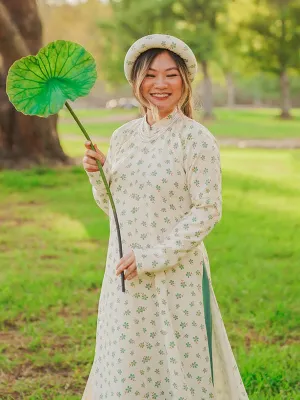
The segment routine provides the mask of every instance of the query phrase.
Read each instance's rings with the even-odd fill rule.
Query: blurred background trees
[[[111,97],[130,97],[132,93],[123,73],[124,56],[133,42],[142,36],[153,33],[165,33],[179,37],[191,46],[199,63],[199,71],[193,85],[197,109],[203,110],[203,119],[214,119],[214,106],[236,107],[241,106],[276,106],[281,108],[280,117],[286,119],[291,118],[290,107],[300,107],[300,0],[151,0],[47,0],[0,0],[0,54],[1,76],[0,99],[0,158],[21,157],[25,152],[27,157],[37,161],[39,157],[68,162],[61,148],[56,134],[56,116],[45,120],[20,115],[14,111],[5,94],[6,73],[13,61],[26,54],[35,54],[42,45],[57,39],[71,40],[81,44],[94,55],[97,63],[99,79],[89,97],[76,101],[76,106],[93,107],[103,107]]]
[[[165,33],[180,37],[193,48],[199,63],[199,71],[195,84],[195,96],[203,109],[204,118],[213,118],[213,106],[258,105],[280,106],[282,119],[290,117],[289,110],[292,105],[300,106],[300,4],[298,0],[156,0],[150,2],[146,0],[85,0],[39,0],[44,29],[44,43],[57,39],[70,39],[83,44],[96,58],[100,77],[95,94],[90,97],[100,107],[111,96],[131,95],[131,89],[126,82],[123,71],[123,62],[125,54],[132,43],[142,36],[153,33]]]
[[[266,0],[259,1],[257,7],[247,20],[241,25],[248,31],[246,41],[248,45],[246,55],[255,65],[256,69],[263,72],[270,73],[277,79],[280,85],[280,96],[281,118],[290,118],[290,110],[291,106],[290,95],[290,79],[289,75],[300,70],[300,59],[299,55],[300,41],[300,3],[296,0]]]

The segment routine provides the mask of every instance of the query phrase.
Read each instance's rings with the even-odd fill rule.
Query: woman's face
[[[141,87],[141,91],[144,98],[153,104],[158,107],[159,113],[162,118],[172,112],[177,105],[182,93],[182,79],[175,62],[166,50],[164,52],[157,55],[151,64],[143,81]]]

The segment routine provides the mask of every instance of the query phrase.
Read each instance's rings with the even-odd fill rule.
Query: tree
[[[72,162],[63,151],[60,144],[56,128],[57,122],[57,115],[50,116],[49,118],[42,118],[24,115],[16,111],[8,99],[5,90],[5,85],[7,73],[13,62],[22,57],[32,54],[36,54],[42,46],[42,27],[35,0],[0,0],[0,52],[1,56],[0,77],[0,168],[14,168],[33,165],[46,164],[67,164]]]
[[[54,1],[38,0],[39,8],[39,12],[43,25],[43,35],[45,44],[59,39],[68,40],[79,43],[92,54],[96,61],[97,66],[101,65],[101,60],[105,55],[101,43],[101,39],[97,25],[99,19],[107,20],[108,19],[112,20],[112,13],[111,6],[98,0],[87,0],[84,2],[71,2],[59,0]],[[101,69],[98,67],[98,76],[101,77]],[[76,29],[73,28],[76,23]]]
[[[98,26],[102,34],[102,40],[104,52],[106,56],[102,59],[101,65],[103,70],[104,76],[111,86],[115,87],[125,82],[123,70],[124,57],[130,46],[141,37],[149,34],[167,32],[170,34],[174,28],[174,22],[172,18],[171,7],[175,0],[153,0],[150,2],[147,0],[141,0],[138,2],[130,0],[111,0],[110,2],[113,12],[113,17],[111,21],[104,20],[100,20]]]
[[[240,30],[240,23],[251,13],[253,13],[253,1],[249,0],[237,0],[229,2],[227,12],[219,16],[218,53],[217,65],[222,71],[226,82],[227,94],[227,107],[231,108],[234,107],[236,98],[236,83],[240,76],[243,70],[243,77],[250,72],[252,72],[248,65],[246,69],[244,57],[242,51],[244,38],[243,31]]]
[[[210,119],[214,118],[213,111],[213,101],[212,84],[210,74],[209,65],[210,61],[217,59],[218,55],[218,39],[220,31],[220,16],[227,13],[227,0],[181,0],[175,3],[174,14],[178,18],[177,28],[178,36],[186,42],[192,48],[201,67],[203,75],[203,91],[204,95],[202,100],[204,111],[203,119]]]
[[[143,36],[153,33],[164,33],[176,36],[187,42],[193,50],[202,67],[204,91],[203,104],[205,118],[212,118],[213,101],[212,94],[212,86],[209,71],[209,61],[217,57],[218,16],[226,10],[227,0],[155,0],[151,1],[143,0],[137,2],[130,0],[110,0],[114,15],[113,22],[101,22],[99,26],[103,33],[107,57],[103,61],[102,65],[106,79],[115,85],[123,83],[123,62],[125,53],[133,42]]]
[[[252,14],[249,20],[241,25],[249,31],[248,40],[247,38],[248,46],[246,53],[248,57],[252,60],[260,70],[274,74],[280,80],[281,96],[281,118],[291,118],[290,113],[291,104],[290,103],[289,72],[300,67],[300,52],[299,48],[300,38],[300,32],[299,28],[300,22],[300,4],[298,0],[257,0],[256,12]]]

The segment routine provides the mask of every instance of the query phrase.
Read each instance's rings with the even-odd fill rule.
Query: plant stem
[[[97,160],[96,160],[100,173],[106,188],[107,194],[109,198],[114,215],[117,231],[119,248],[120,260],[123,256],[122,243],[121,239],[120,228],[116,210],[114,202],[103,170],[101,163]],[[68,102],[65,102],[65,104],[70,113],[87,139],[91,143],[91,147],[95,152],[96,150],[88,134],[85,129],[76,115]],[[125,280],[124,271],[122,271],[121,274],[122,292],[125,292]]]

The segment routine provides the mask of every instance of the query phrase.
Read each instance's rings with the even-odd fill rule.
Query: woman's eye
[[[167,75],[167,77],[172,77],[179,76],[177,74],[173,74],[171,75]],[[155,77],[155,75],[149,74],[147,74],[146,77]]]

